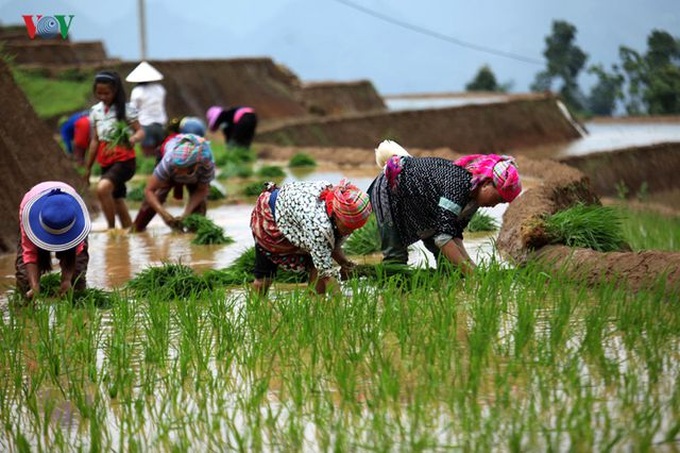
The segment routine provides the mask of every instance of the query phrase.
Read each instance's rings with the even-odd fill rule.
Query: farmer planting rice
[[[142,61],[126,78],[126,82],[137,83],[131,91],[130,102],[138,111],[140,124],[144,130],[144,138],[141,144],[144,155],[148,157],[156,157],[160,146],[165,137],[165,127],[168,119],[165,107],[166,90],[160,82],[163,78],[162,74],[146,61]]]
[[[206,117],[210,131],[215,132],[221,130],[228,148],[249,148],[254,138],[258,120],[257,115],[253,108],[244,106],[237,106],[226,109],[219,106],[211,106],[206,113]]]
[[[28,299],[36,298],[40,290],[40,275],[51,270],[51,252],[55,252],[61,269],[61,283],[59,292],[63,295],[71,289],[84,290],[86,286],[86,273],[89,260],[87,238],[91,227],[90,218],[83,200],[71,186],[65,183],[56,181],[46,181],[38,184],[29,190],[22,199],[19,209],[19,220],[20,232],[16,260],[16,284],[18,291]]]
[[[97,195],[108,224],[109,229],[115,228],[116,214],[123,228],[129,228],[132,222],[125,202],[126,192],[126,182],[135,175],[136,163],[134,145],[144,139],[144,132],[137,119],[137,112],[135,108],[126,104],[126,95],[119,75],[112,71],[102,71],[95,76],[93,91],[99,102],[90,109],[90,120],[93,130],[87,161],[85,178],[89,185],[91,170],[95,160],[101,165],[102,174],[97,186]]]
[[[341,246],[345,239],[355,230],[362,227],[366,223],[371,212],[371,208],[368,195],[360,189],[343,179],[337,186],[324,181],[287,183],[280,188],[270,182],[258,198],[251,216],[251,227],[255,243],[255,263],[253,288],[258,292],[266,294],[280,265],[286,270],[309,271],[309,281],[317,293],[322,294],[336,285],[338,274],[332,261],[340,265],[342,274],[348,272],[354,265],[343,253]]]
[[[208,141],[199,135],[191,134],[178,134],[163,145],[163,156],[160,162],[155,168],[146,185],[144,192],[145,198],[133,223],[132,230],[137,232],[144,231],[157,212],[167,225],[174,229],[182,230],[184,218],[191,214],[205,215],[207,211],[207,200],[210,190],[210,184],[215,176],[215,166],[212,152]],[[181,217],[176,217],[170,214],[163,206],[170,191],[178,185],[180,197],[182,192],[182,185],[186,186],[189,193],[189,199]]]
[[[376,162],[383,170],[370,186],[369,191],[381,237],[383,258],[385,262],[404,264],[408,262],[408,246],[420,240],[438,259],[441,255],[458,267],[463,274],[470,274],[476,266],[463,245],[463,230],[479,207],[493,207],[500,203],[513,201],[521,192],[521,184],[519,174],[513,158],[509,156],[475,154],[462,157],[454,162],[443,158],[427,157],[413,157],[396,142],[385,140],[376,148]]]

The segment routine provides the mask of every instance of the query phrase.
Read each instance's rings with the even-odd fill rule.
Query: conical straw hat
[[[142,61],[125,79],[127,82],[136,83],[150,82],[159,81],[163,79],[163,75],[146,61]]]

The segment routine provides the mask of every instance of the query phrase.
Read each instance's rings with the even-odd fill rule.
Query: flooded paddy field
[[[466,235],[466,245],[483,264],[473,278],[465,279],[449,269],[433,270],[427,253],[411,253],[414,272],[407,276],[382,274],[343,281],[341,294],[323,297],[311,295],[303,285],[275,284],[269,298],[259,298],[242,285],[201,289],[170,299],[162,289],[141,292],[124,286],[147,267],[182,262],[198,273],[228,266],[253,244],[248,225],[252,200],[212,202],[207,215],[236,241],[231,245],[203,246],[191,244],[192,235],[172,233],[157,217],[143,234],[106,230],[102,217],[94,217],[88,284],[109,292],[104,307],[92,301],[47,300],[32,307],[7,303],[7,291],[13,283],[14,255],[0,257],[4,298],[0,323],[0,451],[160,450],[189,451],[440,451],[447,450],[508,451],[677,451],[680,439],[680,310],[661,288],[633,293],[615,285],[587,287],[531,267],[512,268],[495,255],[493,233]],[[339,180],[344,175],[366,189],[375,171],[320,168],[310,173],[287,178]],[[500,221],[504,206],[487,211]],[[133,217],[138,205],[131,204]]]

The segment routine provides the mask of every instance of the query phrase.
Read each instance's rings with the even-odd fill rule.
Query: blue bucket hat
[[[24,230],[30,241],[40,248],[52,252],[61,252],[75,247],[83,241],[89,233],[91,228],[91,221],[85,203],[78,194],[65,191],[59,188],[55,188],[39,193],[27,202],[23,210],[21,220]]]
[[[200,119],[196,117],[184,117],[181,121],[179,127],[179,132],[183,134],[192,134],[197,135],[203,137],[206,132],[206,127],[204,122]]]

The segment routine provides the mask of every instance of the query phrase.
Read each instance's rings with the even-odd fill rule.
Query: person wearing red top
[[[90,143],[85,178],[89,185],[91,169],[96,159],[102,170],[101,178],[97,185],[97,194],[109,228],[115,228],[115,219],[117,215],[123,228],[129,228],[132,222],[125,200],[126,194],[126,182],[132,178],[136,170],[136,162],[134,145],[144,139],[144,132],[139,123],[136,109],[126,102],[126,94],[119,75],[112,71],[102,71],[95,76],[93,91],[99,102],[90,109],[90,122],[92,126],[92,137]],[[120,129],[124,129],[127,140],[120,140]]]

